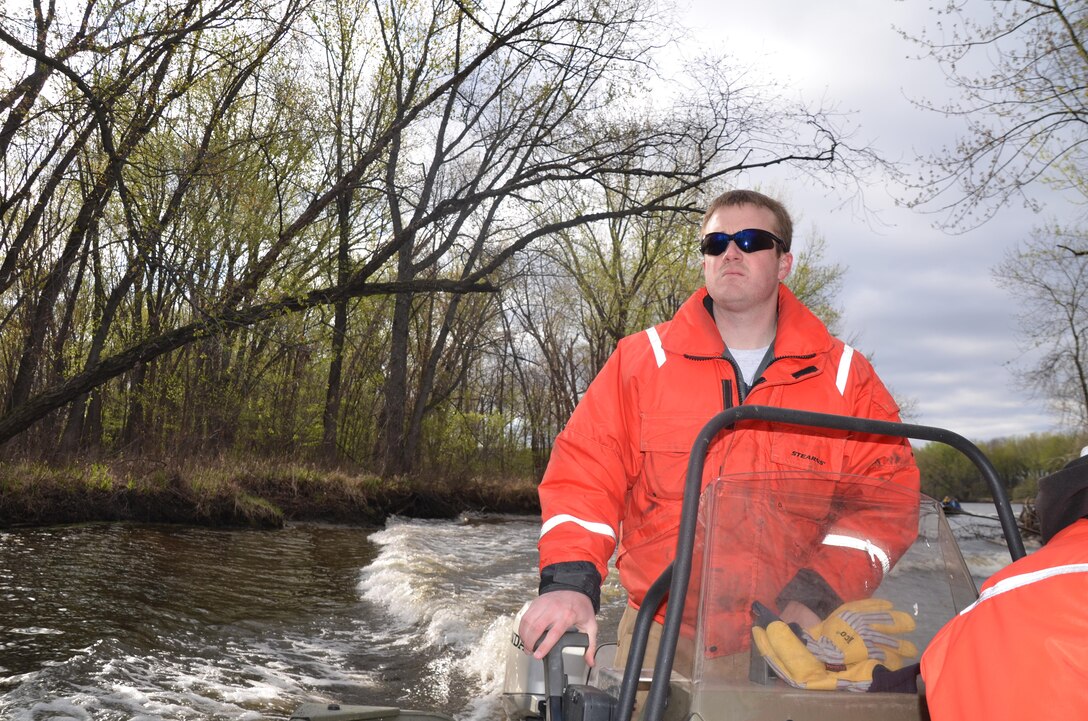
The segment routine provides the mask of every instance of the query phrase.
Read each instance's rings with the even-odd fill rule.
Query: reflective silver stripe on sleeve
[[[560,514],[548,519],[542,526],[540,536],[541,538],[548,532],[557,526],[566,522],[572,522],[591,532],[610,537],[615,541],[616,535],[613,529],[608,525],[603,523],[587,521],[568,514]]]
[[[867,539],[861,539],[839,534],[829,534],[822,540],[825,545],[854,549],[866,552],[871,559],[879,562],[885,575],[891,570],[890,558],[885,550],[877,546]]]
[[[836,380],[836,385],[841,395],[845,395],[845,389],[848,378],[854,350],[850,345],[845,345],[840,360]]]
[[[1088,563],[1064,565],[1009,577],[984,590],[976,601],[961,611],[960,615],[965,614],[984,601],[1010,591],[1047,579],[1073,573],[1088,573]]]
[[[651,327],[646,330],[659,369],[666,361],[666,356],[658,333],[655,327]]]

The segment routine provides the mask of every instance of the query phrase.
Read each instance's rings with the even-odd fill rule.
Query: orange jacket
[[[724,344],[711,316],[705,287],[688,299],[672,320],[622,339],[558,436],[540,488],[543,524],[539,544],[541,568],[576,561],[592,561],[602,579],[618,542],[617,568],[632,605],[637,608],[650,585],[674,557],[684,480],[691,447],[699,430],[715,414],[740,402],[895,421],[899,410],[866,358],[830,335],[826,328],[784,285],[780,285],[778,322],[773,359],[745,397],[738,387],[736,369],[724,355]],[[705,483],[723,474],[756,470],[844,472],[890,478],[917,492],[919,476],[906,440],[824,431],[746,423],[739,430],[722,432],[708,450]],[[872,578],[870,555],[854,548],[828,548],[812,567],[842,599],[869,596],[880,580]],[[879,552],[885,570],[899,558],[916,535],[916,526],[886,530],[888,538]],[[851,559],[861,556],[866,561],[855,575],[841,572]],[[813,609],[825,615],[835,607]]]
[[[1056,534],[1045,546],[994,574],[983,586],[980,600],[960,613],[940,630],[922,655],[921,666],[930,714],[934,721],[961,721],[1007,719],[1083,719],[1088,717],[1088,613],[1084,612],[1088,591],[1088,519],[1081,519]]]

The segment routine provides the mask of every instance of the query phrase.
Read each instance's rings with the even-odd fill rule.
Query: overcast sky
[[[974,440],[1060,429],[1044,401],[1031,397],[1014,371],[1023,359],[1017,329],[1017,300],[994,283],[991,270],[1032,231],[1053,217],[1070,220],[1082,209],[1052,197],[1042,216],[1011,206],[977,230],[953,235],[936,228],[934,216],[900,207],[894,202],[896,190],[889,179],[874,178],[864,197],[868,206],[877,211],[884,226],[868,222],[855,209],[839,207],[848,194],[829,194],[800,179],[784,193],[787,205],[800,219],[794,241],[800,249],[813,227],[827,239],[827,261],[848,266],[839,300],[844,313],[840,334],[872,358],[879,374],[897,397],[913,404],[911,422],[945,427]],[[838,0],[834,3],[799,0],[769,0],[763,3],[693,0],[688,25],[693,28],[684,48],[694,54],[698,47],[720,47],[741,60],[759,59],[761,67],[802,96],[814,101],[823,99],[852,114],[858,140],[868,140],[888,158],[908,160],[952,143],[963,122],[915,108],[907,98],[947,96],[950,91],[939,68],[931,61],[911,60],[919,49],[901,38],[894,27],[916,30],[935,22],[928,3],[893,0]]]

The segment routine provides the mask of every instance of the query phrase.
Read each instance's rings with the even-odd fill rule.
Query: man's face
[[[778,247],[746,254],[740,250],[734,242],[730,242],[725,252],[717,256],[703,255],[703,262],[706,286],[716,306],[727,312],[746,312],[767,303],[777,303],[777,289],[779,282],[786,278],[792,266],[792,254],[786,253],[779,255]],[[758,206],[748,204],[721,208],[714,212],[706,223],[703,233],[718,232],[732,233],[749,228],[766,230],[778,234],[773,213],[769,210]]]

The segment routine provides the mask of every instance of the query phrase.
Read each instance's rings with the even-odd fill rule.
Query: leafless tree
[[[941,208],[950,227],[970,227],[985,221],[1001,206],[1017,199],[1035,205],[1040,180],[1061,182],[1061,178],[1082,176],[1088,130],[1088,46],[1088,5],[1064,0],[949,0],[939,8],[933,28],[918,35],[903,34],[923,47],[924,55],[940,64],[951,86],[963,95],[945,105],[919,99],[919,104],[950,116],[962,118],[968,129],[954,146],[941,149],[928,158],[929,170],[913,182],[918,192],[912,204]]]
[[[1031,367],[1018,368],[1020,377],[1046,399],[1060,416],[1081,431],[1088,429],[1088,265],[1080,255],[1088,246],[1083,232],[1068,234],[1056,231],[1037,236],[1023,247],[1009,252],[1006,258],[995,270],[995,278],[1021,301],[1018,321],[1027,355],[1033,359]]]

